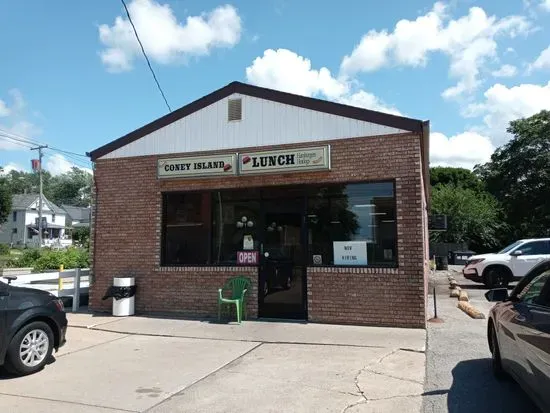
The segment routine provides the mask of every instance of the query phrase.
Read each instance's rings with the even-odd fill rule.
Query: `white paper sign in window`
[[[368,262],[367,259],[367,241],[333,241],[334,261],[334,265],[361,266],[366,266]]]

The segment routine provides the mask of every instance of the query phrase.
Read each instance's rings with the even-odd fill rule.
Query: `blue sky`
[[[317,1],[311,0],[236,0],[228,3],[210,0],[127,0],[134,22],[173,110],[235,80],[432,121],[431,163],[469,167],[487,161],[492,151],[509,139],[504,130],[510,120],[550,108],[550,0],[469,1],[457,0],[448,2],[387,0],[383,2],[362,0]],[[167,110],[156,88],[128,24],[120,0],[70,3],[40,0],[0,2],[0,46],[3,58],[0,67],[0,132],[82,154],[119,137],[165,114]],[[0,136],[0,166],[27,169],[33,154],[24,146]],[[56,174],[65,171],[75,162],[82,167],[91,165],[85,159],[53,151],[47,151],[46,167]]]

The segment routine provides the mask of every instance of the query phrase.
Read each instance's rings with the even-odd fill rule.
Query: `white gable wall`
[[[375,136],[406,132],[405,130],[320,112],[239,94],[233,94],[171,124],[101,157],[100,159],[203,151],[249,147],[256,147],[305,142],[313,142],[343,138]],[[242,97],[242,120],[229,122],[227,118],[227,100]]]

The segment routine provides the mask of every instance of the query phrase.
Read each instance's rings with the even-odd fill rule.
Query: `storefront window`
[[[384,183],[369,183],[338,185],[320,188],[316,193],[308,198],[308,219],[309,247],[310,263],[320,265],[396,265],[396,231],[395,204],[393,182]],[[366,249],[366,257],[362,252]],[[350,251],[349,254],[341,251]]]
[[[169,193],[164,195],[163,234],[164,238],[162,256],[163,265],[208,264],[209,258],[211,224],[210,207],[211,199],[209,193]]]
[[[258,229],[260,221],[260,206],[259,199],[253,200],[249,199],[252,194],[231,192],[224,192],[218,191],[213,194],[213,241],[212,245],[213,249],[212,254],[213,262],[222,265],[237,265],[237,255],[239,251],[259,251],[259,246]]]
[[[259,261],[262,251],[268,251],[275,237],[283,227],[277,223],[294,217],[296,222],[291,226],[295,234],[285,233],[286,241],[293,237],[300,240],[291,244],[300,249],[310,265],[393,266],[397,264],[396,235],[396,216],[394,186],[392,182],[317,186],[276,187],[257,189],[212,191],[196,193],[168,193],[163,195],[162,265],[240,265],[243,257]],[[283,214],[286,218],[279,217],[276,213]]]

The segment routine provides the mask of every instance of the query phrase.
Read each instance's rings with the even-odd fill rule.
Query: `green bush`
[[[65,269],[81,268],[85,268],[89,267],[89,260],[88,251],[80,248],[71,247],[65,250],[52,250],[44,247],[42,250],[34,249],[25,250],[19,259],[12,258],[7,262],[7,266],[12,267],[32,267],[37,272],[49,270],[58,270],[62,264]]]
[[[8,255],[10,250],[10,249],[9,245],[5,244],[0,244],[0,255]]]
[[[14,258],[10,260],[10,263],[16,263],[12,266],[21,267],[33,267],[36,261],[41,255],[39,249],[26,249],[18,259]]]
[[[80,268],[84,268],[89,266],[89,258],[86,250],[77,248],[69,248],[65,250],[44,250],[41,255],[36,261],[34,267],[34,271],[57,270],[62,264],[65,269]]]

